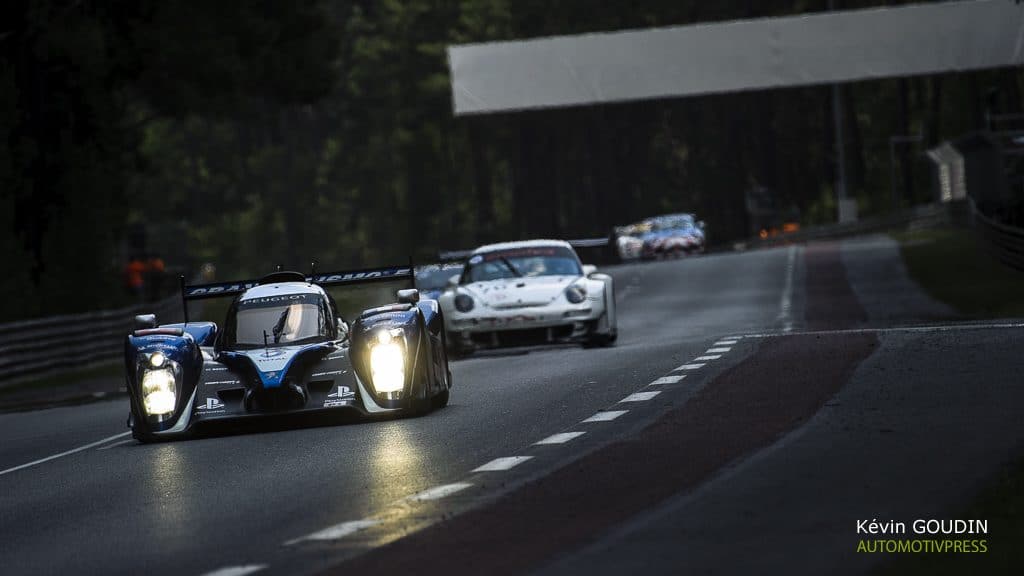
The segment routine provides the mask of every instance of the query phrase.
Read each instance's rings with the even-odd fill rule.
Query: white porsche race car
[[[617,339],[617,330],[613,278],[596,272],[596,266],[582,265],[574,250],[566,241],[534,240],[487,245],[474,250],[469,256],[461,275],[452,278],[449,288],[438,299],[444,314],[449,345],[457,352],[467,353],[477,348],[557,342],[577,341],[590,346],[609,346]]]

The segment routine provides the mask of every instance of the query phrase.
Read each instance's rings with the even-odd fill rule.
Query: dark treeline
[[[707,220],[713,241],[746,235],[744,195],[749,188],[768,188],[782,204],[797,207],[805,224],[834,219],[831,103],[829,88],[823,87],[454,119],[445,50],[451,44],[824,11],[826,0],[600,2],[579,0],[395,0],[270,2],[162,0],[56,2],[39,0],[6,3],[0,28],[0,129],[0,248],[6,270],[0,288],[0,320],[123,304],[121,268],[135,253],[158,253],[172,269],[192,274],[204,262],[216,263],[220,278],[262,273],[276,264],[304,268],[314,257],[328,269],[434,257],[438,248],[466,248],[480,242],[534,236],[601,236],[613,226],[663,211],[691,210]],[[899,147],[898,185],[902,204],[926,200],[932,184],[920,152],[933,143],[982,127],[986,110],[1010,112],[1020,110],[1020,76],[1015,70],[861,83],[844,87],[850,192],[858,197],[862,214],[890,209],[889,136],[922,133],[925,143]],[[846,1],[844,9],[881,3]]]

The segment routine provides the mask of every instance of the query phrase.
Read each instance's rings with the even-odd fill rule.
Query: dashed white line
[[[690,370],[696,370],[701,368],[706,364],[702,363],[687,363],[689,364],[684,364],[674,369],[673,371]]]
[[[538,445],[563,444],[585,434],[585,432],[566,432],[564,433],[558,433],[543,439],[534,444]]]
[[[609,422],[627,413],[629,410],[609,410],[599,412],[581,422],[582,423]]]
[[[708,361],[720,359],[722,356],[717,354],[715,355],[706,355],[698,357],[693,360],[697,361]]]
[[[667,376],[661,377],[650,383],[648,386],[660,385],[665,384],[673,384],[678,382],[687,376],[685,375],[671,375]]]
[[[637,402],[646,401],[651,399],[660,394],[660,391],[652,391],[648,392],[639,392],[631,394],[619,402]]]
[[[0,476],[19,470],[23,469],[43,463],[89,449],[103,444],[110,441],[129,435],[132,432],[123,432],[86,445],[63,452],[7,469],[0,472]]]
[[[439,486],[420,492],[408,498],[411,501],[426,501],[437,500],[463,490],[472,486],[472,483],[453,483]]]
[[[730,351],[732,347],[715,347],[707,349],[706,354],[712,354],[725,353]]]
[[[380,524],[381,520],[367,519],[361,520],[344,522],[296,539],[291,540],[285,543],[287,547],[303,541],[327,541],[340,539],[366,529]]]
[[[267,565],[244,565],[240,566],[225,567],[205,574],[202,576],[246,576],[267,568]]]
[[[776,319],[781,322],[783,326],[782,330],[787,333],[792,331],[793,325],[791,314],[791,305],[793,289],[793,280],[795,264],[796,246],[790,246],[788,251],[786,268],[785,273],[785,282],[782,294],[780,297],[780,311]]]
[[[738,341],[739,340],[721,340],[713,344],[713,346],[731,346],[735,345]]]
[[[487,463],[471,471],[472,472],[479,472],[502,471],[508,470],[532,458],[532,456],[514,456],[512,457],[508,457],[498,458]]]

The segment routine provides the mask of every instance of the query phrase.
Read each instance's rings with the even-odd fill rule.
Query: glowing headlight
[[[565,292],[566,298],[570,303],[577,304],[582,303],[586,297],[586,290],[584,286],[575,284],[568,287]]]
[[[156,352],[150,356],[149,361],[152,367],[159,368],[163,366],[166,358],[162,352]]]
[[[148,415],[157,416],[169,414],[174,411],[176,399],[176,383],[173,371],[169,369],[146,370],[143,375],[141,383],[143,406]]]
[[[389,332],[385,331],[378,334],[378,341],[370,347],[370,361],[371,377],[374,388],[378,393],[390,393],[403,391],[405,381],[405,361],[403,347],[399,340],[395,340]]]

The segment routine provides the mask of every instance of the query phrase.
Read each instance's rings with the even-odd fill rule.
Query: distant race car
[[[641,257],[644,245],[643,236],[646,231],[641,225],[631,225],[616,229],[616,247],[618,251],[619,258],[626,261],[631,260],[635,260]]]
[[[135,439],[145,442],[186,435],[204,423],[285,413],[311,413],[348,410],[367,415],[395,413],[422,413],[447,405],[452,381],[448,363],[442,313],[436,301],[419,298],[417,290],[398,290],[398,303],[365,310],[350,324],[340,317],[334,299],[323,287],[412,278],[411,266],[309,276],[295,272],[276,272],[255,281],[182,286],[185,305],[191,300],[235,295],[221,329],[213,322],[189,322],[157,326],[155,315],[136,316],[136,330],[126,338],[125,362],[130,408],[128,424]]]
[[[480,347],[574,341],[600,346],[611,345],[617,338],[617,330],[613,280],[610,276],[596,273],[596,267],[583,265],[568,242],[554,240],[535,240],[488,245],[478,248],[469,255],[456,287],[443,293],[439,299],[447,324],[449,345],[462,354]]]
[[[705,236],[703,228],[703,222],[696,222],[692,214],[683,213],[665,215],[648,219],[642,225],[646,232],[641,236],[643,243],[641,250],[641,259],[653,259],[663,257],[674,257],[703,252],[705,248]]]

